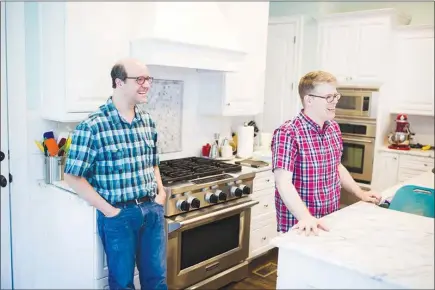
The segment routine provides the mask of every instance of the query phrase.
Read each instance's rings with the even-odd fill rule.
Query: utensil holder
[[[52,184],[53,182],[63,180],[63,170],[65,162],[65,158],[61,156],[46,156],[45,159],[45,182],[48,184]]]

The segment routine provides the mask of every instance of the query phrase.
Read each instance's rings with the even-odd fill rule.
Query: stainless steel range
[[[258,203],[249,197],[252,190],[255,173],[250,172],[244,173],[241,166],[204,158],[191,157],[180,159],[161,161],[160,170],[167,195],[165,214],[168,236],[167,256],[168,270],[167,274],[169,289],[216,289],[233,281],[237,281],[248,276],[249,237],[251,214],[251,207]]]

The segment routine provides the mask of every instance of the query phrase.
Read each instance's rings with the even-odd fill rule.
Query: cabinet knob
[[[267,208],[268,206],[268,204],[265,204],[264,207]]]
[[[230,106],[230,103],[227,103],[226,106]]]
[[[262,237],[262,240],[266,240],[266,237]]]

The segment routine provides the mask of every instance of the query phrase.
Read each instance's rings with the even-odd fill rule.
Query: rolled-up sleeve
[[[298,151],[298,147],[294,131],[292,128],[287,127],[283,127],[275,130],[273,136],[271,145],[272,153],[272,170],[279,168],[283,169],[287,171],[293,172],[296,156]]]
[[[82,177],[86,176],[91,168],[94,162],[97,153],[97,149],[95,145],[95,137],[87,123],[80,123],[76,128],[72,136],[72,140],[66,161],[65,168],[64,172],[75,176]]]

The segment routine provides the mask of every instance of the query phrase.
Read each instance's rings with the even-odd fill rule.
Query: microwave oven
[[[376,118],[377,110],[376,104],[378,99],[378,89],[370,89],[366,88],[362,89],[358,88],[352,88],[339,89],[338,87],[337,91],[342,95],[336,106],[336,115],[341,116],[351,116],[372,118]]]

